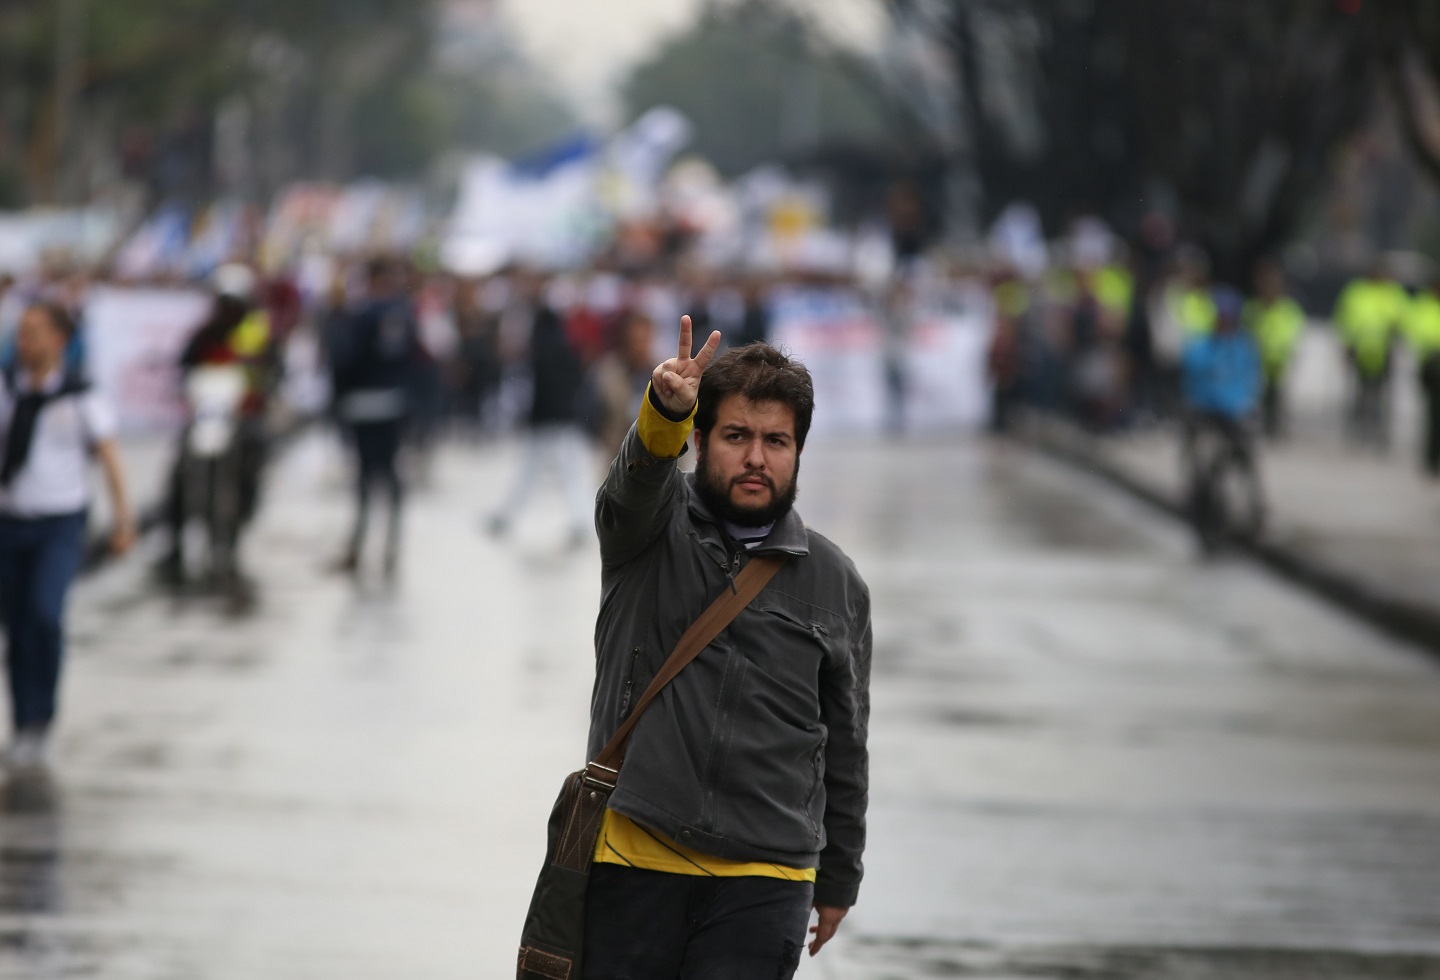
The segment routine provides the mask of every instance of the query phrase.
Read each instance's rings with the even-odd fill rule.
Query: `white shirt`
[[[0,515],[25,518],[49,517],[77,513],[86,509],[90,501],[89,462],[95,444],[115,437],[117,421],[111,408],[92,390],[49,401],[39,412],[28,458],[7,489],[0,486]],[[8,435],[16,400],[7,383],[0,378],[0,459]],[[63,370],[57,370],[42,384],[41,391],[54,392],[64,384]],[[28,377],[22,370],[18,379],[21,392],[33,390]]]

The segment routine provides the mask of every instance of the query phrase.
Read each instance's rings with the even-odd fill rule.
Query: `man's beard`
[[[741,479],[753,479],[757,475],[748,473],[729,481],[712,471],[705,456],[697,461],[695,489],[709,510],[722,520],[741,527],[763,527],[773,524],[790,512],[794,505],[798,491],[798,458],[788,486],[784,492],[779,492],[773,480],[768,476],[761,476],[772,492],[769,504],[751,507],[738,505],[731,500],[730,491]]]

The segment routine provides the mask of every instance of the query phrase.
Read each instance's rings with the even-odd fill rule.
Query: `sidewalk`
[[[1261,470],[1269,507],[1266,533],[1253,552],[1268,565],[1407,638],[1440,650],[1440,484],[1423,477],[1417,461],[1420,419],[1411,364],[1398,364],[1395,389],[1395,433],[1389,452],[1368,451],[1344,444],[1340,436],[1340,408],[1345,382],[1336,367],[1342,362],[1329,334],[1313,330],[1300,354],[1291,394],[1293,438],[1280,444],[1262,443]],[[1057,420],[1042,420],[1028,433],[1044,448],[1096,472],[1173,513],[1183,510],[1184,484],[1180,433],[1174,428],[1096,437]]]

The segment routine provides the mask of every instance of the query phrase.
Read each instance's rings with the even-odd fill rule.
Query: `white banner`
[[[776,300],[771,340],[806,364],[815,382],[816,408],[813,431],[822,434],[875,434],[892,425],[893,404],[898,394],[902,408],[902,423],[904,430],[931,431],[980,427],[989,413],[986,359],[989,336],[986,318],[979,312],[921,312],[915,316],[904,339],[889,339],[874,310],[855,293],[838,290],[791,291]]]
[[[89,369],[97,387],[115,407],[124,433],[167,431],[183,424],[184,408],[180,392],[178,361],[189,338],[208,316],[212,300],[206,293],[196,290],[165,288],[97,288],[86,303],[85,324]]]

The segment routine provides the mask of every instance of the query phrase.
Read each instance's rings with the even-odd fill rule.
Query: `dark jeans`
[[[63,649],[63,613],[67,592],[83,562],[86,515],[78,514],[30,519],[0,517],[0,601],[8,637],[7,663],[13,720],[16,731],[48,727],[54,718]]]
[[[1389,381],[1390,363],[1388,359],[1378,372],[1372,373],[1362,369],[1352,354],[1353,394],[1349,423],[1351,439],[1360,444],[1383,449],[1388,445],[1390,415],[1389,410],[1390,396]]]
[[[1267,377],[1264,384],[1261,402],[1262,429],[1268,438],[1276,440],[1283,436],[1285,428],[1283,383],[1281,377]]]
[[[399,526],[404,490],[399,470],[398,459],[407,424],[403,418],[391,421],[369,422],[351,425],[351,440],[357,456],[357,514],[351,541],[351,555],[357,557],[362,550],[367,530],[372,490],[377,483],[384,485],[388,495],[389,517],[387,528],[387,558],[393,560],[398,543]]]
[[[717,878],[664,873],[598,863],[592,869],[587,896],[583,980],[790,980],[798,967],[813,899],[813,884],[760,877]]]

